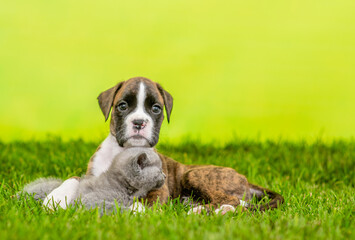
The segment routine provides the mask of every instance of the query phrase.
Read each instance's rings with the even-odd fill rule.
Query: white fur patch
[[[129,208],[132,213],[135,214],[145,212],[145,208],[143,204],[139,202],[134,202]]]
[[[95,154],[94,159],[93,157],[92,169],[91,171],[94,176],[98,176],[102,174],[103,172],[107,171],[113,160],[115,156],[123,150],[123,148],[119,146],[115,137],[110,133],[107,138],[103,141],[100,148]]]
[[[189,215],[192,214],[201,214],[203,210],[207,209],[203,206],[198,206],[196,207],[195,207],[189,210],[187,214]]]
[[[228,212],[235,212],[236,209],[231,205],[223,205],[221,206],[217,209],[215,211],[216,214],[220,214],[223,215],[227,213]]]
[[[126,127],[127,125],[126,132],[126,137],[129,138],[128,143],[133,146],[145,146],[146,144],[146,140],[142,139],[138,139],[130,138],[133,136],[138,134],[149,140],[152,138],[153,127],[153,121],[150,115],[146,112],[144,107],[145,103],[146,95],[146,90],[145,86],[143,82],[141,82],[139,86],[139,89],[137,97],[137,106],[135,110],[126,117],[125,121]],[[134,120],[139,120],[139,119],[143,120],[145,122],[145,126],[143,129],[139,130],[135,129],[133,123]]]
[[[248,207],[249,206],[248,203],[242,200],[240,200],[240,205],[244,207]]]
[[[64,209],[66,209],[68,204],[77,197],[77,192],[79,184],[79,180],[73,178],[65,181],[57,188],[52,191],[44,200],[43,205],[53,210],[55,207],[59,206]]]

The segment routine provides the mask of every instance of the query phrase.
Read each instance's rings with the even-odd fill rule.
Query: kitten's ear
[[[137,158],[137,165],[138,165],[140,169],[144,169],[146,167],[147,163],[147,159],[148,157],[146,153],[141,153]]]

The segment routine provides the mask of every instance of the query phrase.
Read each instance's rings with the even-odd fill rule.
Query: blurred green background
[[[270,0],[238,1],[234,0],[216,1],[189,0],[173,1],[160,0],[150,1],[89,1],[1,0],[0,8],[0,139],[7,141],[17,139],[42,138],[48,133],[60,135],[67,139],[82,137],[88,140],[97,140],[107,135],[108,127],[99,109],[96,98],[100,92],[109,88],[118,82],[136,76],[144,76],[162,84],[175,98],[171,124],[164,123],[161,138],[180,139],[187,135],[206,141],[217,139],[223,142],[234,136],[252,138],[273,139],[281,137],[285,139],[348,138],[355,135],[355,1],[351,0],[296,1]]]

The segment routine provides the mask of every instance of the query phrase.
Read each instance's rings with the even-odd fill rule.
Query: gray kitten
[[[162,171],[162,163],[160,158],[154,150],[149,148],[133,147],[135,148],[129,148],[118,154],[114,159],[108,170],[99,176],[88,176],[81,179],[77,191],[76,196],[73,201],[67,204],[73,204],[79,200],[87,208],[92,208],[98,206],[102,208],[104,207],[106,211],[114,210],[116,200],[119,206],[123,208],[130,206],[133,202],[134,198],[144,198],[149,191],[160,188],[164,183],[165,179],[165,175]],[[41,178],[28,184],[24,187],[23,191],[33,195],[36,200],[43,199],[53,190],[61,185],[62,180],[54,178]]]

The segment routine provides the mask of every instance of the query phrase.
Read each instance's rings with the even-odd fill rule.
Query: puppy
[[[119,153],[128,147],[136,146],[145,147],[154,147],[159,139],[160,128],[164,118],[163,110],[165,106],[167,120],[169,123],[173,105],[173,97],[159,84],[143,77],[136,77],[119,83],[113,87],[101,93],[98,98],[99,106],[107,121],[111,112],[110,131],[108,137],[104,140],[90,160],[88,166],[87,175],[99,176],[107,171],[115,155]],[[182,164],[166,156],[159,154],[162,164],[163,171],[167,177],[165,183],[160,189],[150,191],[145,198],[150,205],[159,200],[163,204],[170,198],[181,198],[193,196],[196,201],[203,202],[209,202],[210,206],[217,207],[225,205],[234,207],[240,205],[241,200],[249,201],[254,196],[260,199],[266,196],[272,199],[267,205],[258,206],[248,205],[249,209],[258,209],[263,210],[277,208],[284,200],[281,195],[267,189],[249,183],[245,177],[232,169],[215,166],[202,166]],[[72,198],[78,183],[77,179],[69,179],[70,183],[61,185],[56,192],[50,194],[56,202],[63,202],[65,198]]]

